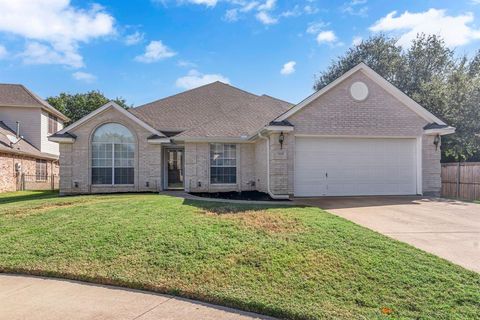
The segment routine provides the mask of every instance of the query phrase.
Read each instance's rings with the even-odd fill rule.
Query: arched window
[[[92,184],[111,185],[123,185],[134,184],[134,163],[135,141],[134,137],[130,131],[125,127],[117,123],[107,123],[96,129],[92,138]]]

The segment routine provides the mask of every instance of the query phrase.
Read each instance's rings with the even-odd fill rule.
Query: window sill
[[[210,182],[210,185],[217,186],[235,186],[238,184],[236,183],[214,183]]]

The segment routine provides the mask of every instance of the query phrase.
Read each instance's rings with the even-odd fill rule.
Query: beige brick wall
[[[288,119],[295,127],[295,134],[373,136],[408,136],[413,137],[420,136],[427,122],[359,71],[308,105]],[[365,101],[357,102],[350,95],[350,85],[356,81],[362,81],[369,87],[369,95]]]
[[[441,158],[440,143],[436,149],[434,143],[435,136],[429,135],[424,135],[422,141],[422,172],[423,178],[422,182],[424,195],[432,195],[439,196],[441,191],[441,164],[440,162]]]
[[[293,133],[284,133],[284,141],[283,146],[280,145],[279,140],[279,133],[269,135],[270,151],[270,190],[273,194],[278,195],[293,194],[293,177],[295,144],[294,146],[295,139]]]
[[[147,139],[151,133],[128,118],[113,108],[109,108],[100,114],[70,132],[77,136],[75,143],[71,144],[60,144],[60,190],[61,194],[93,193],[129,192],[156,191],[161,190],[161,179],[162,175],[161,164],[161,145],[156,145],[148,144]],[[110,122],[115,122],[123,125],[129,129],[136,137],[135,160],[135,174],[133,186],[97,186],[91,185],[91,136],[96,128],[101,125]],[[74,182],[78,182],[78,187],[74,187]],[[148,181],[149,187],[145,186]]]
[[[255,176],[255,162],[256,158],[255,153],[256,148],[254,143],[246,143],[236,144],[237,152],[237,184],[210,184],[210,143],[185,143],[185,188],[187,192],[213,192],[240,191],[255,190],[251,183],[252,181],[256,181]]]
[[[264,139],[258,139],[254,145],[255,159],[255,167],[254,165],[255,173],[255,177],[256,189],[261,192],[267,192],[267,155],[266,146],[268,142]]]
[[[423,136],[423,128],[428,122],[419,116],[367,77],[362,72],[357,72],[336,87],[308,105],[288,119],[295,127],[295,134],[335,136],[417,137],[422,135],[422,182],[424,194],[431,194],[438,195],[441,189],[440,162],[440,147],[436,151],[433,142],[434,136]],[[360,102],[352,100],[349,90],[351,84],[356,81],[363,81],[369,87],[369,97],[364,101]],[[273,186],[277,183],[284,184],[285,178],[271,181],[272,187],[284,191],[284,187]],[[293,189],[293,179],[288,179],[288,187],[290,193]],[[293,155],[289,160],[293,173]]]

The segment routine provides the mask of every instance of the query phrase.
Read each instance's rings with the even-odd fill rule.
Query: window
[[[45,160],[37,159],[36,162],[36,180],[39,181],[43,181],[47,180],[47,161]]]
[[[58,121],[57,117],[50,114],[49,113],[48,124],[48,134],[52,134],[58,131]]]
[[[134,156],[135,144],[133,134],[125,127],[116,123],[109,123],[101,126],[95,131],[92,140],[92,184],[123,185],[134,184]]]
[[[237,176],[236,171],[236,145],[232,144],[210,144],[210,180],[212,184],[235,184]]]

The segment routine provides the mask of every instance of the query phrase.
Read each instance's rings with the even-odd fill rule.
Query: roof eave
[[[424,130],[424,134],[427,135],[439,135],[444,136],[442,135],[447,135],[455,133],[456,129],[455,127],[447,126],[449,127],[434,129],[428,129]]]
[[[147,142],[150,144],[167,144],[171,143],[171,139],[169,138],[156,138],[152,139],[147,139]]]
[[[61,143],[73,143],[77,140],[73,137],[61,137],[49,136],[47,139],[52,142]]]

